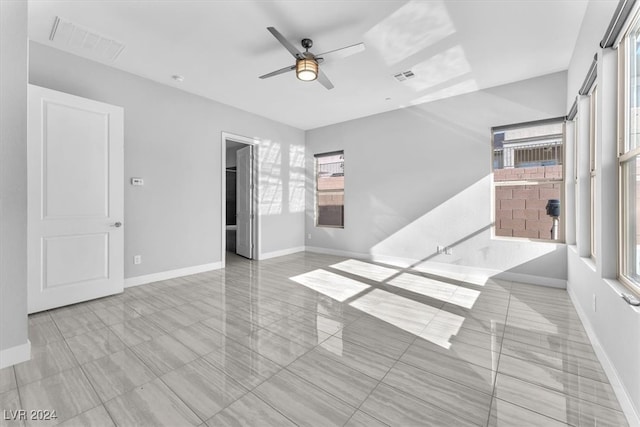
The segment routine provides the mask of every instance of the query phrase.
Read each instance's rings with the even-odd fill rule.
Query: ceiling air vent
[[[65,20],[59,17],[56,17],[49,39],[56,45],[94,58],[99,60],[112,62],[116,60],[124,48],[124,44],[99,34],[89,29]]]
[[[395,76],[393,76],[397,81],[401,82],[411,78],[415,77],[415,74],[410,70],[393,75]]]

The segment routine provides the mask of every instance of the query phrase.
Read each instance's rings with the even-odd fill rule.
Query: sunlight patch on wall
[[[447,11],[444,1],[424,1],[412,0],[400,8],[368,31],[364,38],[367,44],[379,52],[387,64],[391,65],[397,63],[455,33],[456,31]]]
[[[340,275],[320,269],[305,273],[289,279],[308,288],[330,297],[338,301],[344,301],[369,288],[370,286],[358,281],[344,277]]]
[[[281,148],[279,143],[268,140],[261,141],[259,151],[260,173],[259,183],[260,211],[261,215],[280,214],[282,211],[282,192],[281,159]]]
[[[305,146],[291,145],[289,149],[289,213],[304,212],[305,210],[305,184],[306,180],[305,161]]]
[[[351,259],[339,263],[331,265],[332,268],[379,282],[386,280],[399,272],[398,270],[360,261]]]

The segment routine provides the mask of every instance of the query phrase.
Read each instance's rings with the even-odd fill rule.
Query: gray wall
[[[27,343],[27,298],[26,276],[27,190],[26,147],[27,125],[26,115],[27,105],[27,1],[9,1],[1,0],[0,5],[0,351]]]
[[[590,258],[589,223],[590,219],[588,154],[588,98],[584,96],[579,104],[578,117],[578,152],[580,169],[578,186],[571,181],[567,182],[567,193],[577,194],[579,199],[575,207],[577,221],[568,226],[577,228],[575,245],[568,248],[568,291],[579,313],[600,359],[615,389],[631,425],[640,425],[640,311],[622,300],[620,292],[628,292],[617,280],[617,197],[618,191],[617,142],[617,51],[610,49],[600,49],[599,43],[614,12],[617,2],[592,2],[588,6],[568,73],[567,109],[573,101],[595,54],[598,53],[598,114],[596,198],[596,244],[597,254],[595,262]],[[567,157],[572,157],[574,153],[568,153]],[[595,310],[592,304],[596,299]]]
[[[380,258],[395,257],[461,266],[478,267],[513,273],[547,277],[562,280],[566,279],[566,251],[563,245],[491,238],[492,211],[490,128],[495,126],[561,116],[565,115],[566,73],[562,72],[542,77],[312,130],[307,132],[307,155],[308,172],[306,232],[311,236],[307,241],[307,246]],[[345,163],[345,229],[314,227],[313,172],[313,154],[344,149]],[[453,246],[453,255],[436,255],[436,245]]]
[[[262,254],[303,246],[304,220],[304,183],[289,178],[300,166],[292,163],[296,158],[290,154],[305,150],[303,131],[91,61],[83,59],[31,41],[30,52],[29,82],[33,84],[124,107],[125,115],[125,277],[132,277],[221,261],[221,175],[221,135],[223,131],[260,139],[259,152],[259,188],[261,223],[260,245]],[[129,185],[129,177],[144,177],[145,187],[133,187]],[[132,265],[133,255],[142,255],[142,265]]]

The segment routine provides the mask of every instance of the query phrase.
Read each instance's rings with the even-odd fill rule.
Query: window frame
[[[597,251],[596,226],[596,189],[597,169],[596,165],[597,159],[597,150],[598,140],[597,136],[598,126],[597,104],[598,98],[598,87],[595,83],[588,93],[589,99],[589,166],[590,216],[589,220],[590,224],[590,256],[594,262],[596,261]]]
[[[346,181],[344,173],[344,150],[337,150],[333,151],[314,154],[314,223],[315,227],[339,229],[345,229],[345,215],[346,205],[345,201],[346,187]],[[343,164],[342,171],[343,169],[343,186],[342,190],[343,196],[343,202],[342,207],[343,211],[342,218],[342,225],[334,225],[320,224],[319,221],[320,216],[319,213],[319,199],[321,192],[318,188],[318,159],[324,157],[336,156],[337,155],[341,155]]]
[[[539,242],[555,244],[562,244],[566,243],[566,192],[565,187],[567,172],[565,167],[566,151],[566,117],[556,117],[552,118],[500,126],[495,126],[490,129],[491,135],[490,142],[491,194],[491,238],[496,239],[514,241],[524,241]],[[562,177],[558,180],[538,180],[500,181],[497,183],[494,178],[494,162],[495,158],[494,141],[495,134],[501,130],[505,130],[523,128],[555,123],[562,123]],[[545,183],[560,183],[561,214],[559,220],[559,226],[560,232],[557,240],[527,237],[511,236],[501,236],[496,234],[496,188],[518,185],[538,185]],[[504,162],[504,153],[503,155],[503,164]]]
[[[630,38],[635,30],[640,30],[640,13],[637,13],[632,19],[627,31],[622,38],[618,48],[618,104],[619,108],[618,119],[618,205],[618,267],[617,278],[619,282],[636,295],[640,296],[640,282],[636,282],[625,274],[627,270],[627,248],[630,237],[625,231],[625,225],[631,214],[625,208],[628,201],[625,197],[625,191],[627,184],[624,174],[624,166],[640,154],[640,143],[636,148],[631,148],[630,139],[630,124],[631,102],[630,97],[632,49]]]

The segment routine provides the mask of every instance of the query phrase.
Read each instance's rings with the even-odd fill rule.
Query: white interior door
[[[252,237],[253,201],[252,192],[253,188],[252,181],[252,146],[248,146],[237,150],[236,155],[237,159],[236,182],[237,211],[236,218],[237,223],[236,242],[236,253],[247,258],[252,259]]]
[[[123,288],[123,244],[123,108],[35,86],[29,85],[28,145],[28,310],[32,313],[121,292]]]

